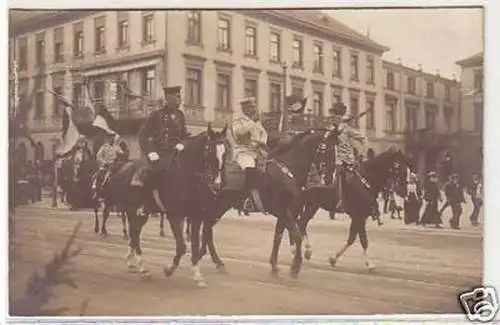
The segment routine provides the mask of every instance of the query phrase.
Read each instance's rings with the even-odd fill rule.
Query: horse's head
[[[227,125],[222,129],[224,130],[218,132],[212,129],[211,124],[209,124],[207,129],[204,155],[205,169],[205,177],[208,179],[209,183],[217,187],[220,187],[222,182],[222,176],[227,154],[229,150],[229,146],[226,135],[227,131]]]
[[[382,153],[373,159],[372,172],[376,174],[384,185],[390,184],[394,185],[394,189],[399,196],[405,196],[406,182],[410,172],[410,166],[408,158],[401,150],[397,150],[392,147]]]

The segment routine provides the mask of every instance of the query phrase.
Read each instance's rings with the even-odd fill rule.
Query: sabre
[[[19,105],[20,98],[19,97],[19,65],[17,61],[18,60],[13,60],[13,64],[14,84],[14,111],[13,113],[15,114]]]

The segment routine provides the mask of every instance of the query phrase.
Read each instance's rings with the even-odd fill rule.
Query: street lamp
[[[283,61],[282,60],[281,65],[281,66],[283,70],[283,94],[282,98],[283,102],[283,118],[282,131],[288,132],[288,124],[289,120],[288,115],[288,108],[286,104],[287,84],[287,71],[288,65],[287,67],[287,62]]]

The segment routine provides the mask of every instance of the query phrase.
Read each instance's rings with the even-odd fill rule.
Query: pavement
[[[52,208],[50,199],[45,198],[40,202],[17,208],[10,230],[10,263],[9,282],[11,315],[132,316],[259,314],[330,314],[461,313],[456,295],[481,283],[483,258],[482,227],[472,227],[463,216],[461,230],[427,228],[403,225],[401,221],[385,217],[383,226],[377,226],[375,222],[368,221],[369,255],[378,268],[373,272],[368,272],[361,261],[362,251],[358,241],[339,260],[335,269],[328,265],[328,257],[342,246],[346,240],[349,223],[345,215],[331,221],[325,211],[320,211],[310,223],[309,234],[313,252],[311,261],[305,261],[298,279],[292,279],[288,273],[291,257],[287,241],[282,242],[279,261],[281,269],[279,278],[271,277],[269,261],[275,222],[274,217],[256,214],[246,217],[238,217],[234,211],[229,211],[215,228],[215,241],[220,256],[226,265],[228,274],[219,273],[207,256],[201,263],[201,270],[208,285],[204,290],[196,287],[188,256],[184,257],[179,268],[172,277],[165,277],[161,268],[170,264],[175,250],[175,243],[168,228],[166,238],[159,237],[159,218],[150,218],[143,231],[142,244],[144,261],[152,276],[150,280],[141,280],[139,275],[128,271],[125,262],[127,243],[121,236],[121,221],[113,216],[108,223],[109,237],[102,238],[93,232],[93,217],[90,211],[72,212],[60,204],[58,208]],[[468,215],[469,203],[464,214]]]

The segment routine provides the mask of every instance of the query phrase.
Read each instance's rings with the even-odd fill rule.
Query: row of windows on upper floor
[[[202,15],[201,11],[187,11],[187,44],[198,46],[202,46],[202,27],[201,23]],[[221,15],[217,23],[217,50],[222,51],[232,51],[232,40],[231,20]],[[95,34],[94,55],[106,54],[106,22],[104,17],[97,17],[94,22],[95,26],[94,30]],[[256,59],[258,50],[257,45],[257,25],[247,22],[245,29],[245,46],[244,53],[245,57]],[[269,62],[280,64],[282,60],[282,48],[281,35],[279,31],[274,30],[270,32],[269,49]],[[119,14],[117,31],[118,49],[127,49],[129,45],[129,22],[128,15]],[[304,47],[303,38],[295,35],[292,44],[292,67],[298,69],[304,69]],[[76,23],[73,27],[73,57],[78,58],[84,57],[84,36],[83,23]],[[313,58],[313,73],[324,74],[324,44],[319,41],[315,41],[312,48]],[[142,16],[142,44],[147,44],[154,41],[154,16],[151,12]],[[64,62],[64,31],[62,26],[54,30],[54,63]],[[45,62],[45,33],[36,34],[35,51],[35,66],[42,66]],[[332,77],[342,79],[342,53],[341,48],[334,46],[332,57],[333,61],[331,73]],[[349,57],[350,74],[349,79],[353,81],[359,81],[360,77],[359,72],[360,58],[358,53],[352,52]],[[27,55],[28,51],[26,38],[21,38],[19,42],[19,67],[21,71],[27,69],[28,60]],[[366,83],[375,84],[375,65],[373,56],[367,54],[366,61]]]

